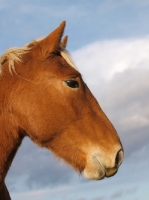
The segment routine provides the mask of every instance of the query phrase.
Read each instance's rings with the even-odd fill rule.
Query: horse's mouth
[[[114,176],[117,172],[118,169],[116,167],[110,168],[106,168],[103,166],[98,158],[99,157],[94,156],[93,155],[91,160],[90,160],[91,162],[87,164],[87,165],[84,170],[84,175],[87,179],[96,180],[101,180],[105,178],[105,177],[109,177]]]
[[[84,170],[84,174],[87,179],[95,180],[99,180],[103,179],[106,175],[104,168],[101,164],[96,156],[92,156],[87,164],[87,165]]]

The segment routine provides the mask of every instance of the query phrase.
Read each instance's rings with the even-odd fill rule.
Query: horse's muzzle
[[[84,170],[84,174],[87,179],[98,180],[100,180],[104,178],[105,177],[110,177],[116,174],[118,170],[118,169],[121,164],[123,160],[124,155],[123,153],[123,149],[120,149],[117,153],[115,157],[113,159],[108,155],[104,158],[100,155],[96,153],[88,157],[87,164]]]

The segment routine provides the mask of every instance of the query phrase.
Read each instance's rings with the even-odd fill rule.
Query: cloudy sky
[[[67,24],[65,32],[69,37],[68,49],[72,56],[85,81],[114,125],[118,132],[124,147],[125,153],[125,158],[123,163],[118,172],[114,177],[100,181],[91,181],[87,180],[82,176],[78,176],[71,167],[67,166],[64,162],[57,159],[47,150],[41,149],[31,142],[29,138],[25,138],[13,162],[6,179],[6,183],[11,194],[13,200],[47,200],[51,199],[58,200],[141,200],[149,200],[149,175],[148,171],[149,165],[149,74],[149,0],[82,0],[78,1],[66,0],[27,0],[23,1],[17,0],[10,1],[0,0],[0,54],[10,47],[17,46],[21,46],[36,38],[47,35],[60,24],[62,20],[66,20]]]

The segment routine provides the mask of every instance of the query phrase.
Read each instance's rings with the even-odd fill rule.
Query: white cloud
[[[149,36],[145,37],[145,38],[117,40],[109,40],[98,42],[98,41],[92,44],[86,46],[79,50],[74,52],[73,56],[78,67],[84,76],[88,78],[88,82],[91,84],[97,83],[102,80],[107,80],[105,81],[112,79],[115,74],[118,73],[123,72],[128,69],[145,68],[149,69]]]
[[[130,130],[134,128],[138,128],[143,127],[149,125],[149,118],[146,116],[145,116],[142,114],[137,113],[137,114],[134,113],[133,115],[127,116],[127,118],[122,119],[120,122],[121,126],[126,127],[128,128],[129,126]]]

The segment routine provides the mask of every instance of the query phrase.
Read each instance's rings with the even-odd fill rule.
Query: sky
[[[19,149],[6,178],[6,184],[13,200],[30,200],[34,199],[39,200],[116,200],[149,200],[149,175],[148,171],[149,163],[149,71],[149,0],[83,0],[79,1],[65,0],[28,0],[24,1],[14,0],[12,1],[0,0],[0,56],[7,49],[15,46],[19,47],[39,37],[46,36],[58,26],[64,20],[66,20],[66,26],[65,33],[69,38],[67,49],[70,53],[85,81],[98,101],[100,105],[115,127],[121,139],[124,148],[125,154],[124,160],[117,174],[111,178],[107,178],[100,181],[90,181],[79,175],[69,166],[61,160],[58,160],[52,153],[45,149],[41,149],[34,144],[29,138],[25,138]]]

